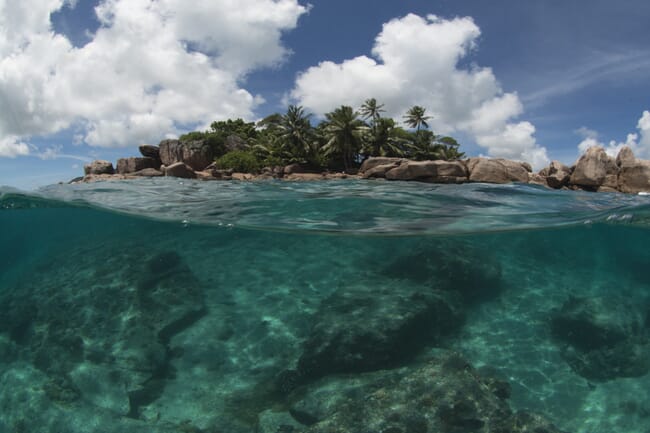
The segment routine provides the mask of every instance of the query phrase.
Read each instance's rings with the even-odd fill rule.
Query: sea
[[[377,375],[406,374],[443,353],[458,353],[483,389],[487,370],[507,389],[497,404],[540,415],[560,431],[580,433],[650,433],[650,196],[551,190],[536,185],[438,184],[360,180],[212,182],[166,178],[53,185],[29,192],[0,187],[0,432],[61,433],[109,432],[302,433],[322,431],[360,433],[495,432],[480,408],[453,412],[454,402],[444,410],[417,408],[418,425],[410,428],[399,427],[399,413],[388,420],[366,419],[362,409],[353,427],[318,427],[346,417],[351,408],[377,403]],[[397,397],[404,381],[381,388]],[[449,421],[449,410],[468,423]]]

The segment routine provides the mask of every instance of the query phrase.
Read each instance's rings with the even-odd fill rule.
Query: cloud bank
[[[650,159],[650,111],[646,110],[642,114],[641,118],[637,121],[637,127],[638,133],[628,133],[625,141],[620,141],[612,140],[606,144],[600,141],[596,131],[583,127],[576,131],[583,136],[583,140],[578,144],[578,149],[583,152],[590,147],[595,146],[599,146],[604,147],[608,155],[615,157],[623,146],[627,146],[631,147],[636,157],[644,159]]]
[[[429,124],[438,133],[450,134],[456,131],[466,132],[492,156],[526,160],[539,168],[548,162],[546,149],[537,143],[534,136],[535,128],[530,122],[515,120],[523,113],[523,107],[516,93],[504,93],[491,68],[472,65],[465,66],[460,62],[475,49],[480,30],[471,18],[444,19],[431,15],[424,17],[410,14],[384,24],[381,33],[376,37],[371,57],[363,55],[338,63],[325,61],[300,73],[289,96],[299,104],[320,115],[342,104],[358,106],[366,99],[372,97],[385,104],[388,115],[398,118],[412,105],[422,105],[434,117]]]
[[[158,136],[173,135],[184,125],[207,125],[212,119],[232,117],[253,118],[253,110],[263,100],[241,87],[241,82],[249,72],[258,68],[276,66],[285,60],[289,52],[281,43],[281,32],[296,28],[298,18],[308,10],[296,0],[219,0],[188,3],[180,0],[102,0],[95,10],[101,25],[88,44],[75,48],[64,35],[54,33],[49,15],[62,8],[66,0],[0,0],[0,150],[0,156],[13,157],[29,153],[29,146],[23,142],[31,136],[51,134],[69,128],[76,128],[82,141],[92,146],[112,147],[134,145]]]

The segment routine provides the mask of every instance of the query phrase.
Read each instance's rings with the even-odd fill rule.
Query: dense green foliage
[[[311,114],[306,112],[303,107],[290,105],[285,114],[273,113],[255,124],[241,119],[213,122],[207,132],[194,131],[181,136],[180,140],[206,140],[213,148],[219,167],[246,172],[258,172],[262,167],[297,163],[305,164],[316,168],[328,168],[349,170],[359,165],[361,161],[371,156],[402,157],[417,160],[437,159],[452,160],[463,158],[465,153],[459,151],[459,143],[452,137],[437,135],[429,129],[429,121],[432,117],[427,115],[424,106],[412,106],[403,117],[403,122],[409,129],[402,128],[394,119],[382,116],[384,106],[371,97],[357,110],[349,106],[342,106],[325,115],[325,119],[314,127],[311,122]]]
[[[227,153],[216,160],[216,163],[219,169],[230,169],[236,172],[251,173],[256,173],[260,171],[262,167],[262,163],[255,154],[249,151],[238,150],[234,150]]]

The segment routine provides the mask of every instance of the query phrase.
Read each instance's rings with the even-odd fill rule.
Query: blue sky
[[[613,153],[623,144],[631,144],[639,157],[650,157],[650,3],[641,0],[611,1],[495,0],[427,0],[313,0],[216,0],[191,6],[181,0],[26,0],[19,2],[0,0],[0,184],[27,189],[80,176],[84,161],[136,155],[139,143],[155,143],[190,129],[203,128],[216,119],[239,116],[253,121],[273,112],[283,112],[288,102],[303,105],[317,117],[341,104],[357,105],[367,97],[376,97],[395,118],[414,104],[424,105],[433,117],[433,131],[456,136],[466,153],[524,159],[540,167],[553,158],[571,164],[586,146],[599,143]]]

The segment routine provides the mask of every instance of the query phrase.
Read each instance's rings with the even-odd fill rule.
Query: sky
[[[0,184],[29,189],[81,176],[84,164],[96,158],[115,162],[118,157],[138,155],[138,144],[153,144],[191,130],[205,130],[213,120],[241,117],[252,122],[294,104],[303,106],[317,120],[340,105],[358,106],[372,96],[385,105],[386,114],[400,120],[409,107],[421,104],[432,118],[429,125],[435,133],[456,136],[467,155],[501,157],[529,161],[537,170],[555,159],[571,165],[590,145],[602,145],[613,155],[624,145],[631,145],[637,156],[650,159],[650,5],[647,0],[490,0],[196,0],[0,0]]]

